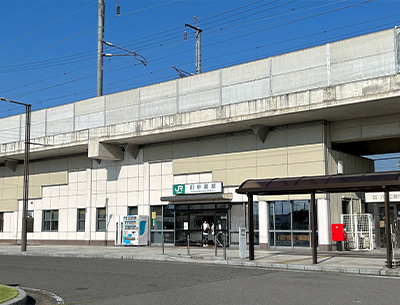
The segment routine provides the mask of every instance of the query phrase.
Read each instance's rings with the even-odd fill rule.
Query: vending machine
[[[149,217],[146,215],[128,215],[124,217],[123,226],[123,230],[122,245],[134,245],[138,246],[143,245],[148,245],[149,235]]]

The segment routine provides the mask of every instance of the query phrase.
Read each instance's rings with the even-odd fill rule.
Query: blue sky
[[[158,0],[105,0],[106,6],[104,40],[126,49],[133,50],[147,60],[147,66],[143,65],[132,56],[104,57],[104,78],[103,93],[108,94],[170,80],[179,77],[172,66],[195,74],[195,36],[193,30],[188,30],[188,40],[183,41],[184,23],[196,26],[195,14],[197,18],[197,26],[202,29],[202,72],[241,63],[395,27],[400,24],[400,0],[248,0],[244,1],[228,0]],[[32,104],[33,110],[69,103],[96,96],[97,16],[98,0],[0,0],[0,97]],[[13,115],[25,111],[18,106],[0,102],[0,117]],[[119,50],[105,46],[104,53],[123,54]],[[116,8],[118,1],[121,8],[121,15],[116,17]],[[398,161],[391,160],[390,167]]]

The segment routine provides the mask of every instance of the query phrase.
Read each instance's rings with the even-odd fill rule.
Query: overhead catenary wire
[[[173,56],[177,56],[181,54],[189,52],[191,50],[186,50],[182,52],[177,52],[173,54],[171,54],[167,56],[163,56],[163,57],[158,59],[154,59],[153,61],[157,61],[162,59],[165,58]],[[227,40],[225,40],[217,43],[221,43],[231,40],[229,39]],[[158,52],[159,51],[156,51],[151,54],[154,54]],[[370,1],[365,1],[362,3],[368,2],[372,2]],[[260,2],[262,1],[257,1]],[[206,47],[208,46],[203,46]]]

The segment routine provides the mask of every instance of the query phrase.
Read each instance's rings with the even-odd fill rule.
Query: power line
[[[179,52],[165,56],[162,57],[157,59],[154,59],[153,62],[156,61],[167,58],[167,57],[171,57],[180,55],[184,53],[190,52],[190,50],[185,50],[180,52]],[[71,80],[73,81],[62,82],[64,83],[54,85],[49,87],[61,86],[64,84],[68,84],[68,83],[76,81],[77,80]],[[346,6],[345,8],[352,7],[352,6],[357,5],[363,4],[374,1],[374,0],[370,1],[363,1],[365,2],[355,4],[351,6]],[[221,43],[232,40],[233,39],[227,39],[229,40],[220,41],[220,42],[208,45],[207,47],[220,43]],[[161,51],[156,51],[151,54],[154,54],[162,51],[164,50],[159,50]],[[40,92],[41,90],[39,89],[37,90],[34,91],[36,92]],[[296,21],[296,22],[304,20],[305,19],[303,19]],[[171,48],[175,45],[172,45],[168,48]],[[83,78],[86,78],[90,77],[91,76],[87,76]],[[82,78],[78,78],[78,80],[81,80]],[[253,32],[249,34],[253,34],[255,32]],[[220,56],[225,56],[226,54],[222,55]],[[307,16],[309,17],[307,18],[313,18],[311,17]],[[280,26],[284,26],[282,25],[277,25]],[[257,2],[261,2],[263,1],[259,1]],[[322,13],[326,13],[328,12],[324,12]],[[269,29],[265,29],[263,30],[267,30]],[[341,8],[341,9],[345,9],[343,8]],[[330,12],[332,11],[327,11]],[[89,67],[91,66],[86,66]],[[79,70],[81,69],[76,69]],[[112,71],[113,72],[116,70]]]
[[[75,12],[63,17],[62,18],[57,20],[38,29],[24,35],[16,39],[6,43],[0,46],[0,50],[3,47],[13,43],[26,37],[33,34],[38,32],[59,22],[80,12],[92,6],[97,3],[93,3],[76,11]],[[45,1],[46,2],[49,0]]]

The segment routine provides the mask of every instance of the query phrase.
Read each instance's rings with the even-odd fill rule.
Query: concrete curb
[[[13,299],[10,300],[4,303],[1,304],[4,305],[23,305],[27,304],[27,295],[25,291],[17,287],[12,287],[16,289],[17,289],[19,293],[18,296]]]
[[[309,265],[278,263],[268,263],[253,261],[244,261],[237,259],[229,259],[225,260],[220,257],[216,257],[208,255],[204,256],[179,254],[174,255],[144,256],[126,255],[104,254],[85,254],[79,253],[75,254],[71,253],[49,253],[27,252],[0,252],[0,255],[7,255],[55,257],[69,257],[99,259],[111,259],[134,260],[159,261],[164,262],[175,262],[191,260],[191,261],[200,263],[207,263],[217,265],[225,265],[241,267],[252,267],[270,269],[314,272],[323,272],[340,273],[367,276],[381,276],[400,277],[400,269],[392,269],[382,268],[378,269],[368,268],[357,268],[333,266]]]

